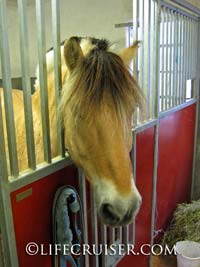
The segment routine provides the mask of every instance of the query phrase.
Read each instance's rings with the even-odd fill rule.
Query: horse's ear
[[[80,41],[78,37],[71,37],[71,38],[65,41],[64,46],[64,56],[66,64],[69,70],[69,71],[73,71],[83,58],[83,54],[82,50],[80,46]]]
[[[133,45],[127,48],[122,49],[118,54],[126,65],[129,66],[131,62],[131,60],[133,60],[135,56],[136,58],[138,47],[140,42],[138,41],[137,41],[133,43]]]

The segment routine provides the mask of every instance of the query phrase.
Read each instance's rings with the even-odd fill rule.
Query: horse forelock
[[[134,110],[134,108],[138,105],[141,109],[143,105],[143,98],[139,86],[119,56],[114,53],[109,51],[109,42],[106,40],[101,40],[93,38],[83,38],[80,42],[83,52],[85,52],[84,48],[88,49],[83,60],[66,81],[63,87],[63,94],[61,100],[60,108],[61,112],[64,112],[66,105],[69,105],[74,118],[78,120],[84,118],[89,121],[92,121],[98,113],[103,111],[105,107],[110,108],[115,116],[115,118],[121,121],[127,118]]]

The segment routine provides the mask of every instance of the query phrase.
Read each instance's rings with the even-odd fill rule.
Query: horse
[[[58,109],[64,130],[65,146],[68,150],[71,157],[76,165],[82,168],[94,191],[95,201],[98,213],[103,223],[112,226],[128,225],[137,213],[141,204],[141,197],[134,182],[130,152],[132,148],[132,116],[137,107],[144,111],[144,99],[138,84],[129,71],[128,66],[136,53],[138,42],[127,48],[122,49],[118,54],[113,52],[107,40],[88,37],[70,37],[61,47],[61,55],[62,89],[60,103]],[[25,124],[23,102],[23,96],[20,91],[12,90],[16,131],[17,150],[20,170],[24,170],[28,168]],[[54,79],[54,65],[53,52],[49,51],[46,56],[47,64],[48,101],[49,109],[51,146],[52,158],[58,154],[57,147],[56,114]],[[41,107],[40,98],[39,77],[37,72],[36,90],[32,97],[32,104],[36,159],[37,163],[44,162],[43,153]],[[2,118],[5,124],[5,111]],[[1,89],[0,94],[4,94]],[[4,111],[4,102],[2,105]]]

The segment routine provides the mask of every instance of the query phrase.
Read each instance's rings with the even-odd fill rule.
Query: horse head
[[[143,98],[137,82],[130,73],[127,66],[134,55],[137,48],[137,43],[130,47],[123,49],[118,55],[109,50],[109,44],[107,40],[102,40],[91,38],[83,38],[73,37],[65,42],[63,51],[68,73],[63,86],[59,110],[62,118],[65,131],[65,142],[71,156],[75,163],[83,169],[89,182],[93,187],[98,213],[103,222],[111,226],[125,225],[131,222],[139,209],[141,202],[141,197],[134,183],[130,152],[132,148],[132,115],[138,105],[142,109],[143,102]]]

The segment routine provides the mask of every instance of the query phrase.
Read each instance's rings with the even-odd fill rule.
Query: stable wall
[[[114,24],[129,21],[132,17],[132,0],[100,0],[102,1],[94,0],[78,0],[72,1],[60,0],[61,32],[61,41],[71,36],[91,36],[99,38],[106,38],[116,45],[116,50],[125,45],[125,33],[124,28],[115,28]],[[19,50],[20,52],[19,38],[17,0],[8,0],[8,30],[10,42],[11,70],[11,77],[21,77],[20,55]],[[37,47],[36,26],[35,5],[35,1],[28,0],[27,13],[29,37],[30,70],[30,76],[35,76],[35,70],[37,63]],[[45,4],[46,16],[45,20],[46,26],[46,49],[52,47],[52,31],[51,0],[45,0]]]

